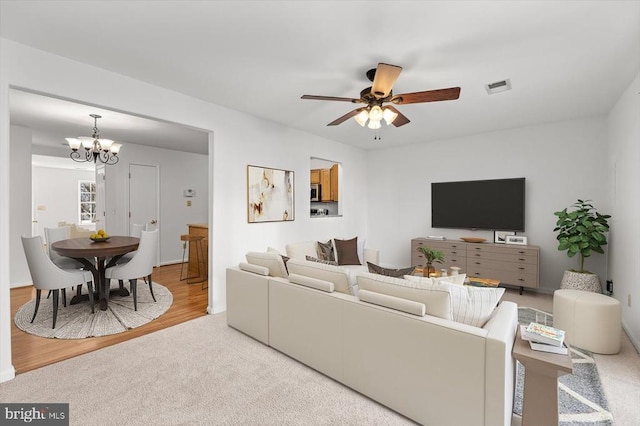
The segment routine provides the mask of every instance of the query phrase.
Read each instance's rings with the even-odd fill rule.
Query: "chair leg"
[[[49,299],[52,293],[52,290],[49,290],[47,294],[47,297],[45,298]]]
[[[183,253],[181,266],[180,277],[180,281],[188,279],[189,269],[188,264],[187,267],[187,277],[186,275],[183,279],[183,269],[185,265],[185,260],[186,248],[188,243],[184,241],[183,246]]]
[[[130,279],[130,288],[132,295],[133,293],[134,311],[137,311],[137,279]]]
[[[41,298],[41,291],[42,290],[38,289],[36,291],[36,301],[34,313],[32,318],[31,323],[33,323],[37,314]]]
[[[152,276],[151,273],[148,277],[148,283],[150,291],[151,294],[154,301],[155,302],[157,302],[153,291],[152,282]],[[147,277],[145,277],[145,281],[147,281]]]
[[[87,281],[87,286],[89,294],[89,297],[91,309],[91,313],[93,314],[95,313],[94,306],[94,301],[93,286],[91,281],[89,281],[88,283]]]
[[[53,324],[52,328],[55,329],[56,322],[57,318],[58,307],[59,299],[59,290],[57,289],[53,291]]]
[[[67,306],[66,289],[64,288],[62,289],[63,307],[65,307]]]

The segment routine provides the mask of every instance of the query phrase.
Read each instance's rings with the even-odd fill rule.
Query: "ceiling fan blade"
[[[394,95],[391,100],[394,104],[401,105],[415,103],[419,103],[441,101],[458,99],[460,94],[460,87],[450,88],[426,91],[410,93]]]
[[[332,122],[326,125],[329,126],[333,126],[338,125],[353,117],[366,108],[360,108],[353,110],[346,114],[338,118]]]
[[[392,123],[395,127],[399,127],[406,124],[410,122],[408,118],[395,108],[392,106],[388,105],[384,107],[387,108],[398,114],[394,121]]]
[[[363,102],[359,99],[350,98],[338,97],[327,96],[309,95],[304,95],[300,98],[303,99],[320,100],[337,101],[342,101],[347,102],[358,103]]]
[[[393,86],[399,75],[402,70],[402,67],[388,64],[379,63],[376,70],[371,90],[371,94],[378,98],[378,99],[386,97],[390,94]]]

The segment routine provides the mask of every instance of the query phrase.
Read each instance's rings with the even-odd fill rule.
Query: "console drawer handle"
[[[476,265],[480,265],[482,263],[480,262],[475,262]]]
[[[526,268],[522,267],[517,268],[520,270],[524,270]]]

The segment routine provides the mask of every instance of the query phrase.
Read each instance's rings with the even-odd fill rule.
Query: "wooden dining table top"
[[[126,236],[112,236],[107,241],[95,242],[88,238],[80,238],[61,240],[52,244],[51,248],[61,255],[74,258],[97,257],[110,257],[125,254],[138,249],[139,242],[139,238]]]

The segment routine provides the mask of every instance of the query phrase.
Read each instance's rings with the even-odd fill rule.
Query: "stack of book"
[[[564,331],[553,327],[533,322],[526,326],[521,326],[521,335],[523,339],[529,342],[532,350],[560,354],[568,354],[568,349],[564,342],[565,335]]]

